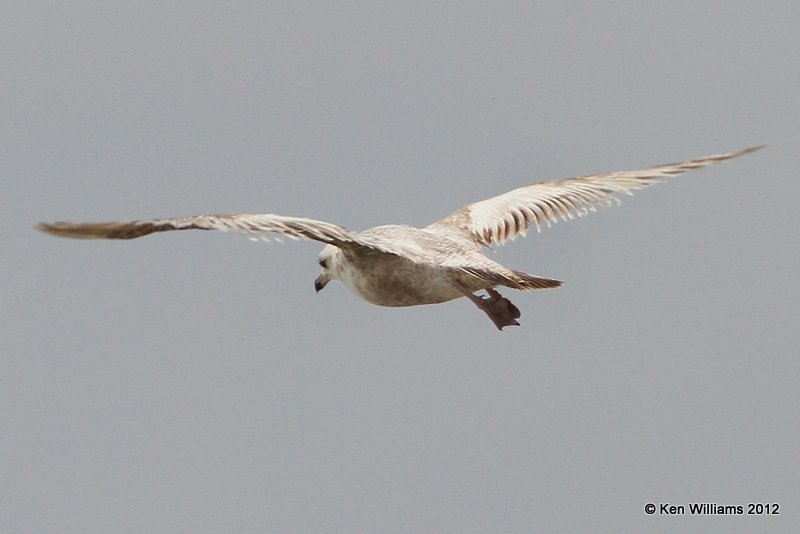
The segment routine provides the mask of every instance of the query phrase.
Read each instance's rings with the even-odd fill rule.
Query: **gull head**
[[[316,279],[314,285],[316,292],[320,291],[333,279],[337,279],[337,269],[339,260],[341,256],[341,250],[336,246],[328,244],[319,254],[318,262],[322,269],[322,271]]]

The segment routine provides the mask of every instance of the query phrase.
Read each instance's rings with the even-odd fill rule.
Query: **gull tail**
[[[511,269],[516,282],[518,285],[513,289],[527,290],[542,289],[546,289],[560,287],[563,283],[561,281],[532,275],[519,271]]]

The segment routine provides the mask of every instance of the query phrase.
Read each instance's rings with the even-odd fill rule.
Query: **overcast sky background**
[[[0,145],[2,236],[0,332],[0,532],[633,532],[790,530],[800,513],[800,363],[800,254],[798,225],[800,118],[800,5],[796,2],[561,2],[11,2],[3,3]],[[315,295],[317,242],[262,244],[210,231],[162,234],[130,242],[63,241],[33,231],[36,221],[125,219],[227,212],[266,212],[321,218],[355,229],[390,223],[425,225],[467,203],[540,180],[654,165],[766,143],[768,150],[670,180],[598,213],[500,248],[493,257],[513,267],[566,282],[561,290],[507,294],[522,312],[521,327],[500,331],[468,300],[398,310],[373,307],[336,282]],[[781,503],[779,517],[669,517],[644,515],[645,503]]]

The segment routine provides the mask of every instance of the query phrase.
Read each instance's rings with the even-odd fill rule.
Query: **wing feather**
[[[230,231],[247,235],[254,239],[268,241],[272,239],[280,240],[277,236],[286,236],[292,239],[309,239],[334,245],[341,248],[356,248],[363,247],[387,253],[403,256],[416,262],[420,262],[423,252],[412,243],[398,243],[393,240],[351,231],[341,226],[327,222],[311,219],[268,214],[229,214],[225,215],[207,215],[147,220],[77,223],[67,222],[41,223],[37,225],[36,229],[54,236],[82,239],[132,239],[158,232],[192,229]]]
[[[703,157],[687,161],[667,164],[636,170],[615,172],[548,181],[522,187],[492,198],[467,205],[427,228],[434,231],[466,233],[474,242],[487,246],[504,243],[526,233],[532,223],[540,231],[542,226],[584,215],[597,210],[598,206],[620,203],[619,194],[631,195],[636,191],[670,177],[756,151],[765,147],[759,146],[728,153]]]

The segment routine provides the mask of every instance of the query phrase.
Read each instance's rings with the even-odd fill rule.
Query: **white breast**
[[[406,259],[392,255],[375,253],[365,257],[340,255],[337,271],[338,278],[355,293],[372,304],[394,307],[439,303],[462,297],[463,293],[454,286],[447,271],[423,264],[416,264]]]

